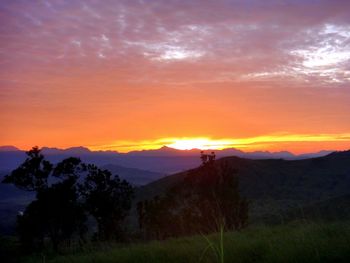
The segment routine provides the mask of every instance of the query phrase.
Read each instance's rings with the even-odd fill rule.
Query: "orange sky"
[[[121,151],[160,147],[162,143],[173,144],[167,138],[173,139],[207,137],[213,140],[240,141],[229,146],[248,150],[288,150],[296,152],[316,151],[324,149],[341,150],[350,149],[350,78],[349,17],[350,4],[345,1],[318,1],[311,1],[285,1],[283,5],[275,1],[247,1],[184,1],[153,1],[142,3],[131,1],[118,1],[98,3],[87,1],[44,1],[33,3],[18,1],[2,1],[0,5],[0,126],[0,145],[14,145],[25,150],[34,145],[55,147],[86,146],[92,149],[115,149]]]

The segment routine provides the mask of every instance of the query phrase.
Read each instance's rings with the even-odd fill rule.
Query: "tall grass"
[[[224,260],[224,226],[222,225],[220,226],[219,237],[219,243],[218,245],[207,237],[208,236],[202,235],[205,240],[207,243],[208,244],[203,253],[200,259],[200,263],[206,254],[209,249],[216,255],[217,259],[218,262],[222,263],[226,262]]]
[[[175,239],[123,246],[115,244],[100,250],[79,252],[75,254],[55,257],[47,256],[46,262],[55,263],[82,263],[115,262],[138,263],[148,262],[157,263],[187,263],[198,262],[211,263],[216,262],[251,263],[255,262],[264,263],[275,263],[279,262],[292,263],[310,263],[329,262],[344,263],[350,262],[350,222],[326,223],[303,223],[299,222],[276,226],[257,226],[248,228],[240,232],[224,232],[222,227],[218,234],[210,235],[204,238],[200,235],[191,237]],[[40,257],[27,258],[25,262],[41,262]]]

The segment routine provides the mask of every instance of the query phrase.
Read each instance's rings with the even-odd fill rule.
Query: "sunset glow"
[[[311,151],[314,146],[321,143],[326,149],[332,149],[328,147],[339,147],[350,140],[350,133],[348,134],[333,134],[311,135],[300,135],[278,134],[267,136],[263,136],[247,138],[227,139],[213,139],[208,137],[192,138],[166,138],[149,141],[116,141],[110,144],[94,146],[88,147],[93,150],[113,150],[121,152],[127,152],[135,150],[145,150],[158,149],[164,146],[181,150],[188,150],[195,149],[206,150],[210,149],[215,150],[219,150],[231,148],[241,149],[245,151],[251,151],[271,149],[274,150],[283,150],[283,147],[287,147],[292,151],[299,153],[307,151]],[[292,146],[297,144],[299,147]]]
[[[350,68],[350,23],[349,19],[350,1],[198,1],[78,1],[30,1],[6,0],[0,2],[0,33],[1,45],[0,60],[0,145],[13,145],[25,150],[35,145],[65,148],[73,146],[85,146],[91,149],[127,151],[158,148],[165,145],[179,149],[202,148],[220,149],[230,147],[260,150],[318,151],[323,149],[342,150],[350,148]]]
[[[170,144],[166,145],[166,146],[177,149],[181,150],[200,149],[204,150],[207,149],[222,149],[231,147],[236,144],[234,140],[214,140],[207,138],[197,138],[189,139],[191,138],[185,139],[187,138],[183,139],[174,139],[174,142]]]

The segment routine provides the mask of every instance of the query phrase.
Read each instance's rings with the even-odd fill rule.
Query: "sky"
[[[95,150],[114,150],[123,151],[158,148],[164,144],[184,149],[194,146],[213,148],[235,147],[245,150],[289,150],[295,152],[319,151],[324,149],[343,150],[350,148],[350,0],[235,0],[229,1],[183,0],[105,1],[59,0],[33,1],[1,0],[0,8],[0,145],[14,145],[25,150],[34,145],[57,147],[85,146]]]

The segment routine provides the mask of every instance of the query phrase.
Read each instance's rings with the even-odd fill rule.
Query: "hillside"
[[[139,186],[148,184],[153,181],[157,180],[165,176],[164,174],[141,169],[125,167],[117,165],[111,164],[101,166],[101,168],[104,169],[108,170],[113,174],[119,175],[119,177],[126,180],[135,186]]]
[[[242,195],[252,201],[251,217],[255,220],[262,220],[287,211],[288,210],[337,197],[350,194],[350,151],[336,152],[323,157],[301,160],[284,160],[280,159],[258,160],[253,160],[236,157],[228,157],[217,160],[215,165],[220,165],[224,162],[238,170],[237,173],[240,183],[240,188]],[[156,195],[160,195],[166,192],[166,190],[182,182],[190,172],[184,172],[166,177],[143,187],[138,190],[137,197],[140,201]]]
[[[288,211],[283,215],[287,221],[298,219],[315,220],[331,221],[344,220],[350,220],[350,194],[345,195],[337,197],[314,203],[300,208],[292,209]]]

